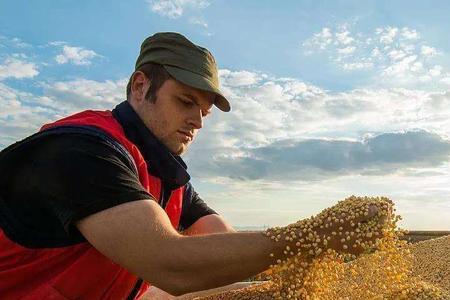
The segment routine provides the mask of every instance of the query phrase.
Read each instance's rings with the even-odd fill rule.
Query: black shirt
[[[68,246],[85,240],[73,223],[89,215],[126,202],[153,198],[140,183],[134,166],[129,156],[108,139],[102,138],[102,132],[94,134],[86,134],[82,132],[63,130],[59,133],[39,136],[18,149],[9,151],[9,146],[0,157],[0,224],[9,238],[25,246],[32,248]],[[186,170],[186,166],[180,157],[172,155],[145,126],[138,116],[127,102],[122,102],[113,111],[113,115],[124,128],[127,138],[137,145],[149,167],[149,173],[162,179],[162,188],[160,206],[165,207],[171,191],[186,184],[179,230],[186,229],[202,216],[217,213],[204,203],[189,182],[190,177]]]

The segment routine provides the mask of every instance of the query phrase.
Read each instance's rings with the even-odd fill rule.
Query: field
[[[417,242],[449,235],[450,235],[450,231],[409,231],[405,236],[405,238],[408,242],[415,243]]]

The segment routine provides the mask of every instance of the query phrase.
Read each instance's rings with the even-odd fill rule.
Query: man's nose
[[[190,118],[190,122],[189,123],[196,129],[201,129],[203,126],[203,120],[202,111],[200,110],[195,110],[192,114]]]

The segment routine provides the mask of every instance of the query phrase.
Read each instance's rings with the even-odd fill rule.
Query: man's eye
[[[193,102],[185,100],[181,100],[181,101],[185,106],[190,107],[193,105]]]

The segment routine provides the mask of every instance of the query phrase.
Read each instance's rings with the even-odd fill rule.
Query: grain
[[[209,300],[218,299],[286,299],[320,300],[345,299],[351,300],[384,299],[430,299],[439,300],[450,299],[449,290],[449,238],[409,245],[401,239],[403,232],[396,225],[400,217],[395,215],[392,201],[384,197],[358,197],[352,196],[312,217],[287,226],[268,229],[265,234],[274,242],[290,242],[282,257],[270,256],[274,261],[273,266],[258,276],[258,279],[267,279],[267,283],[204,298]],[[444,256],[445,262],[441,263]]]
[[[413,274],[420,277],[426,281],[442,288],[450,292],[450,235],[442,237],[424,241],[409,245],[409,248],[414,258],[412,268]]]

